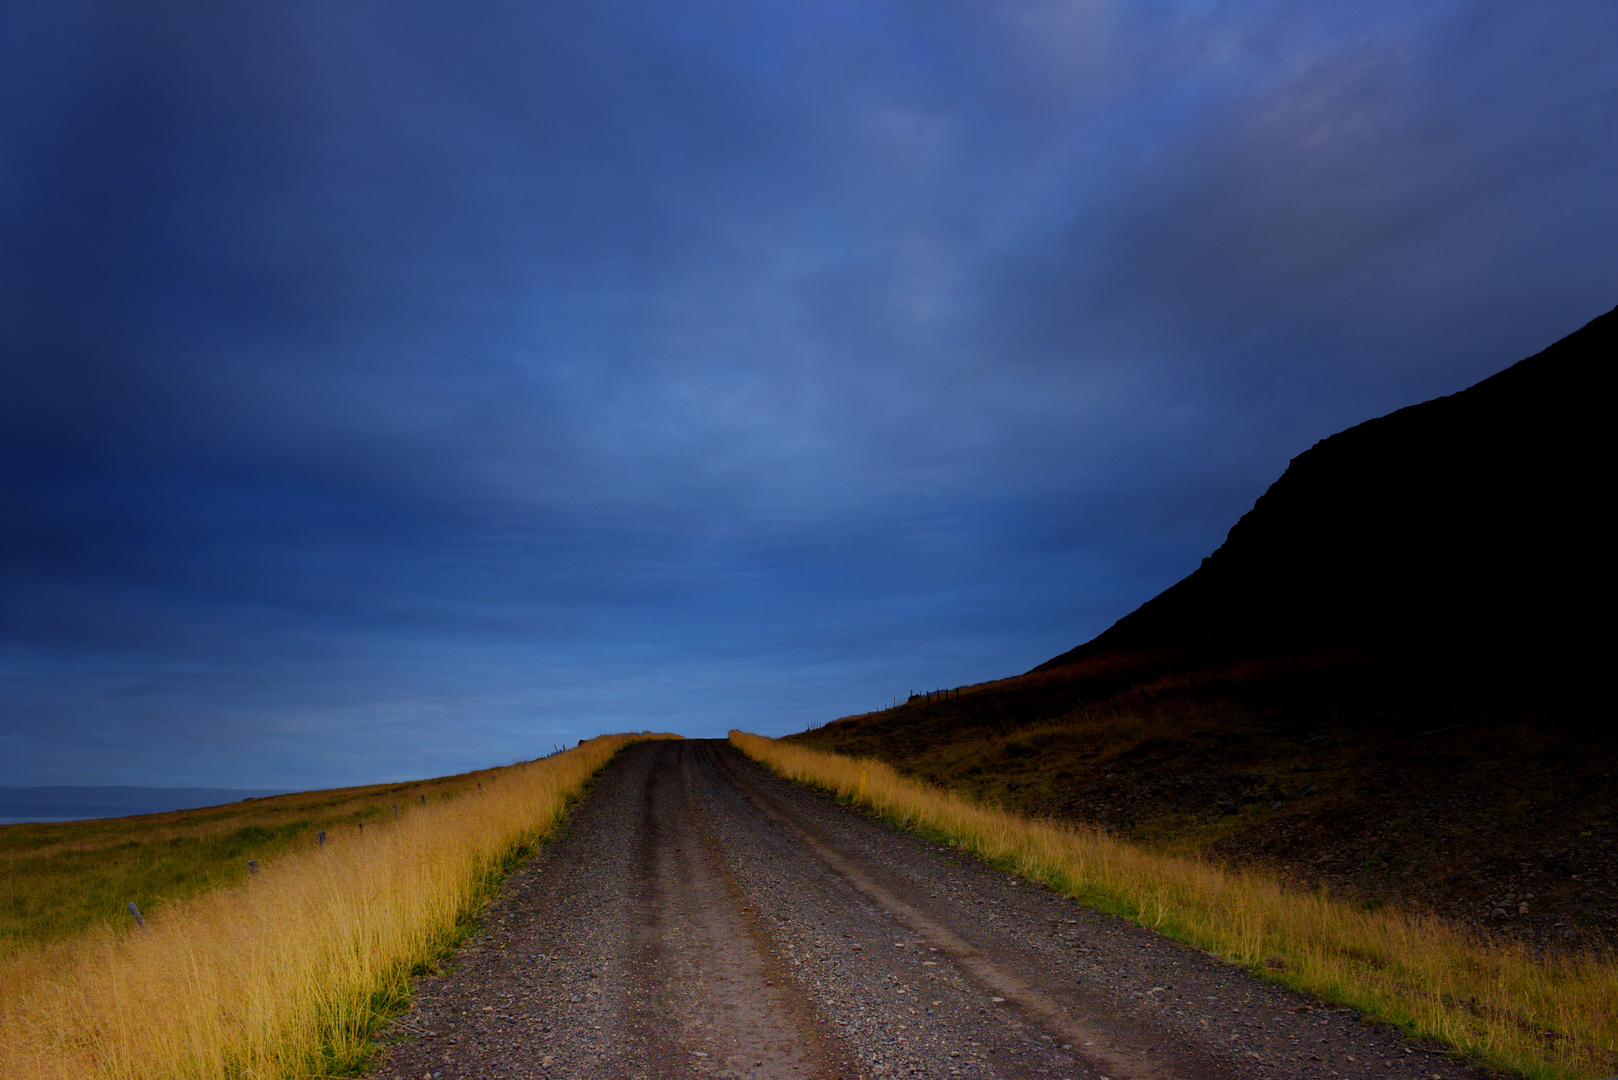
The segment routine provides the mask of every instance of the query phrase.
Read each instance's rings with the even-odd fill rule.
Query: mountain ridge
[[[1601,459],[1602,396],[1596,391],[1618,351],[1617,307],[1549,347],[1462,391],[1393,411],[1321,440],[1296,457],[1200,567],[1089,641],[1031,669],[1036,673],[1116,650],[1206,645],[1217,636],[1224,651],[1294,651],[1303,646],[1437,648],[1448,665],[1470,651],[1483,663],[1502,653],[1527,649],[1536,656],[1581,646],[1579,621],[1592,605],[1579,577],[1598,562],[1594,464]],[[1390,627],[1390,610],[1405,620]],[[1533,570],[1512,576],[1512,564]]]

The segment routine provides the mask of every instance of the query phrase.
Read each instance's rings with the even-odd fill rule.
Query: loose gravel
[[[783,782],[721,741],[639,743],[614,760],[550,846],[514,874],[484,916],[484,927],[439,976],[420,980],[413,1007],[390,1030],[376,1076],[386,1080],[625,1077],[833,1077],[1266,1078],[1385,1078],[1445,1080],[1489,1075],[1345,1010],[1327,1008],[1201,953],[1007,875],[975,858],[896,830],[817,793]]]

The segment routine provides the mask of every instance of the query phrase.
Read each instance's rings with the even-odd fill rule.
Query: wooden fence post
[[[146,924],[138,907],[135,901],[131,900],[127,906],[127,910],[134,920],[138,928],[145,929]]]
[[[259,872],[258,864],[256,860],[250,859],[247,864],[252,875],[256,876]]]
[[[317,833],[319,846],[324,847],[326,840],[326,832],[322,830]]]

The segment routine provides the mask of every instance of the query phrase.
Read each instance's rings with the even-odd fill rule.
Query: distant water
[[[146,814],[219,805],[251,798],[283,794],[281,789],[166,788],[125,786],[66,786],[10,787],[0,786],[0,824],[72,821]]]

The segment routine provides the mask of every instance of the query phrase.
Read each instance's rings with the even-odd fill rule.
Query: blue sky
[[[784,733],[920,690],[1015,674],[1079,643],[1195,567],[1297,452],[1357,421],[1466,386],[1563,336],[1618,302],[1618,10],[1612,3],[824,2],[607,3],[266,5],[9,3],[0,17],[0,658],[0,782],[310,787],[436,774],[524,758],[605,730]]]

